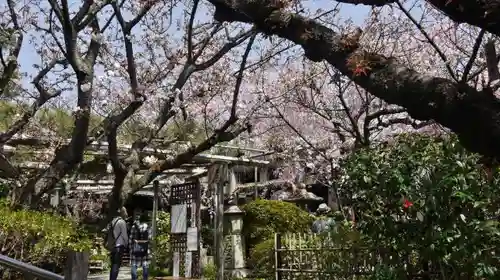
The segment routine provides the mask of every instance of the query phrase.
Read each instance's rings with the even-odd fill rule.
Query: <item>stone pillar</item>
[[[57,186],[53,191],[51,195],[50,196],[50,205],[55,208],[59,207],[60,202],[60,198],[62,190],[61,187]]]
[[[223,213],[226,221],[227,234],[226,237],[227,242],[225,248],[226,260],[225,271],[230,275],[234,277],[241,278],[246,277],[248,273],[247,273],[245,261],[246,260],[244,239],[242,235],[243,217],[244,212],[236,205],[232,205]]]

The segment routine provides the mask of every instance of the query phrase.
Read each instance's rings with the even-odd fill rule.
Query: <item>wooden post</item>
[[[255,180],[254,181],[257,185],[257,182],[260,182],[259,177],[259,169],[258,167],[254,167],[254,176]],[[258,199],[259,197],[258,189],[257,186],[254,186],[254,199]]]
[[[223,165],[218,166],[219,178],[220,179],[218,182],[214,182],[216,192],[214,197],[215,219],[214,244],[215,249],[214,260],[215,266],[217,270],[216,280],[224,280],[224,229],[223,225],[224,219],[224,186],[225,178],[227,178],[227,169]]]
[[[195,225],[197,228],[197,235],[198,245],[197,250],[199,254],[199,257],[197,263],[195,263],[194,273],[199,276],[203,275],[202,274],[202,269],[203,265],[202,264],[203,260],[202,255],[202,247],[201,230],[202,226],[201,215],[201,187],[200,180],[198,179],[197,178],[195,182],[196,186],[196,196],[195,194],[196,199],[195,204],[196,212],[195,216],[196,220]]]
[[[65,280],[86,280],[88,276],[89,268],[89,252],[72,252],[74,251],[68,253],[67,257],[65,270],[64,277]]]
[[[156,268],[156,260],[155,256],[157,252],[156,242],[157,230],[158,203],[159,193],[159,181],[154,179],[153,184],[153,190],[154,194],[153,199],[153,203],[152,224],[152,229],[151,227],[152,233],[151,232],[152,238],[152,247],[151,266],[152,268]]]
[[[281,238],[280,234],[275,234],[275,244],[274,248],[275,254],[275,280],[280,280],[282,279],[281,266]]]

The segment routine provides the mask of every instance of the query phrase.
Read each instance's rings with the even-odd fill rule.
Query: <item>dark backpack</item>
[[[137,223],[134,224],[135,230],[135,234],[137,234],[133,237],[135,240],[142,241],[148,241],[146,242],[134,243],[133,246],[132,251],[135,256],[142,257],[147,256],[149,247],[149,227],[142,227]]]
[[[105,247],[110,251],[111,251],[115,248],[116,244],[116,239],[121,236],[121,232],[119,236],[115,237],[114,234],[114,229],[116,225],[121,219],[122,218],[119,218],[112,220],[108,225],[106,234],[105,239]]]

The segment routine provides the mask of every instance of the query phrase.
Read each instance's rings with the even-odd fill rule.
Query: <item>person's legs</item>
[[[110,256],[111,260],[110,280],[116,280],[118,277],[119,269],[121,265],[123,248],[119,247],[118,248],[114,248],[111,252]]]
[[[137,280],[137,264],[134,260],[131,264],[131,276],[132,280]]]
[[[148,280],[148,263],[147,261],[143,261],[142,263],[143,273],[143,280]]]
[[[113,258],[114,260],[113,256],[114,252],[112,251],[111,251],[109,256],[110,262],[110,267],[111,265],[110,269],[109,280],[114,280],[117,278],[114,275]]]

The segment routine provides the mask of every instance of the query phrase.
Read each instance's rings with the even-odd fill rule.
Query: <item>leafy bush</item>
[[[202,268],[202,272],[203,278],[208,280],[212,280],[216,279],[216,276],[217,272],[216,268],[214,264],[207,264]]]
[[[369,276],[367,280],[397,280],[401,279],[397,273],[392,269],[390,267],[384,266],[376,266],[373,275]]]
[[[103,266],[103,270],[107,270],[109,269],[111,264],[110,263],[109,251],[105,248],[104,243],[104,242],[101,236],[95,236],[95,235],[91,238],[93,243],[92,245],[92,249],[90,250],[90,254],[89,258],[90,262],[101,262]],[[91,273],[93,272],[92,270]]]
[[[418,269],[423,269],[425,263],[441,267],[440,273],[451,273],[458,269],[464,278],[480,277],[498,277],[499,260],[500,230],[498,219],[500,197],[497,193],[500,177],[496,175],[490,181],[482,166],[478,164],[479,156],[466,151],[454,137],[438,138],[415,135],[404,135],[397,138],[394,143],[381,145],[373,148],[360,150],[349,157],[343,167],[343,178],[339,187],[343,197],[350,198],[350,203],[356,210],[359,217],[356,222],[357,227],[363,235],[370,237],[373,244],[386,247],[397,252],[402,256],[417,255],[410,263],[419,265]]]
[[[164,268],[151,268],[149,272],[149,275],[152,277],[163,277],[170,276],[171,274],[169,270]]]
[[[91,242],[86,233],[82,230],[72,221],[62,217],[40,212],[24,210],[13,211],[3,201],[0,205],[0,245],[2,249],[1,254],[53,271],[58,272],[62,272],[67,250],[82,251],[90,250]],[[6,269],[1,270],[2,279],[16,279],[16,274]]]
[[[300,233],[309,232],[314,218],[307,212],[299,208],[296,204],[280,201],[258,199],[247,204],[242,207],[245,212],[243,232],[247,246],[251,249],[257,244],[273,237],[275,233]]]
[[[208,280],[215,280],[217,275],[217,270],[214,264],[208,264],[203,267],[202,272],[203,277],[201,278]],[[224,279],[227,280],[244,280],[241,278],[235,277],[226,272],[224,275]],[[258,280],[260,279],[255,279]]]
[[[170,222],[170,214],[167,212],[159,211],[158,214],[157,223],[156,252],[156,261],[159,269],[164,269],[170,265],[171,261],[170,234],[171,227]]]
[[[273,275],[275,261],[274,250],[274,238],[268,239],[258,244],[250,251],[249,264],[254,272],[260,276],[265,275]]]
[[[213,250],[214,242],[214,232],[215,232],[214,228],[212,224],[202,224],[200,235],[203,243],[201,244],[207,249],[207,253],[208,255],[212,255],[214,254]]]
[[[0,183],[0,199],[2,199],[7,198],[9,193],[9,189],[8,185]]]
[[[249,254],[248,263],[258,275],[264,275],[272,274],[274,261],[274,234],[279,233],[283,234],[288,233],[302,233],[309,232],[314,218],[307,212],[299,208],[296,204],[281,201],[265,200],[255,200],[241,207],[245,212],[243,228],[243,232]]]
[[[288,235],[282,236],[281,241],[282,246],[292,250],[297,249],[305,249],[300,253],[302,262],[300,265],[301,269],[313,271],[332,272],[342,275],[349,272],[354,264],[353,260],[360,256],[348,256],[349,252],[353,252],[362,246],[362,241],[357,233],[353,230],[348,222],[336,224],[334,229],[330,232],[318,235],[310,234],[300,235],[300,243],[298,240],[299,235]],[[249,262],[256,276],[274,280],[275,265],[275,256],[274,251],[275,241],[273,237],[256,245],[251,252]],[[296,255],[290,252],[282,252],[281,261],[286,264],[292,264],[297,262]],[[306,273],[302,275],[293,273],[289,275],[298,280],[306,280],[311,279],[311,275]],[[341,250],[337,248],[350,248],[351,250]],[[325,251],[320,249],[325,247]]]

